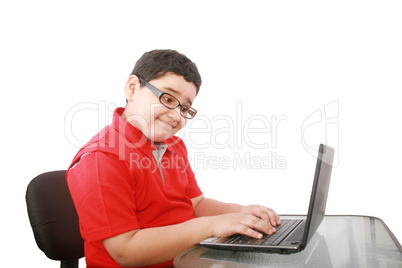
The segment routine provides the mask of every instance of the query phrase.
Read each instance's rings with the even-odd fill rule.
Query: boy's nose
[[[175,120],[177,122],[179,122],[181,118],[180,109],[182,108],[180,106],[176,107],[176,108],[169,111],[169,116]]]

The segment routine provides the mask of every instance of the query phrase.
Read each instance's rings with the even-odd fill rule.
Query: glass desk
[[[323,221],[314,235],[309,242],[305,249],[301,252],[287,255],[256,252],[245,252],[210,249],[201,246],[197,246],[182,253],[174,259],[174,264],[176,268],[191,267],[233,268],[246,267],[349,267],[402,267],[402,247],[389,229],[382,220],[374,217],[360,216],[325,216]],[[281,216],[281,218],[291,218],[291,216]]]

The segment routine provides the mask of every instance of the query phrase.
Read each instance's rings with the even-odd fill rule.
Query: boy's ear
[[[135,75],[130,75],[125,85],[124,92],[125,90],[125,96],[127,101],[132,101],[133,99],[134,92],[140,87],[140,82],[139,78]]]

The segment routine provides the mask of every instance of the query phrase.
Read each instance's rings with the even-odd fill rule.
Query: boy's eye
[[[165,94],[163,97],[165,103],[171,103],[175,100],[173,98],[168,95]]]
[[[183,113],[187,113],[190,109],[190,107],[186,106],[182,106],[181,109],[182,114]]]
[[[168,107],[173,109],[174,108],[178,106],[179,102],[177,99],[169,94],[166,93],[162,95],[160,99],[161,103]]]

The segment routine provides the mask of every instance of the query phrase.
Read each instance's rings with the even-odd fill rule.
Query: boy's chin
[[[160,135],[156,136],[151,136],[147,138],[150,140],[150,141],[160,143],[158,142],[163,142],[170,138],[171,137],[173,136],[170,135]]]

